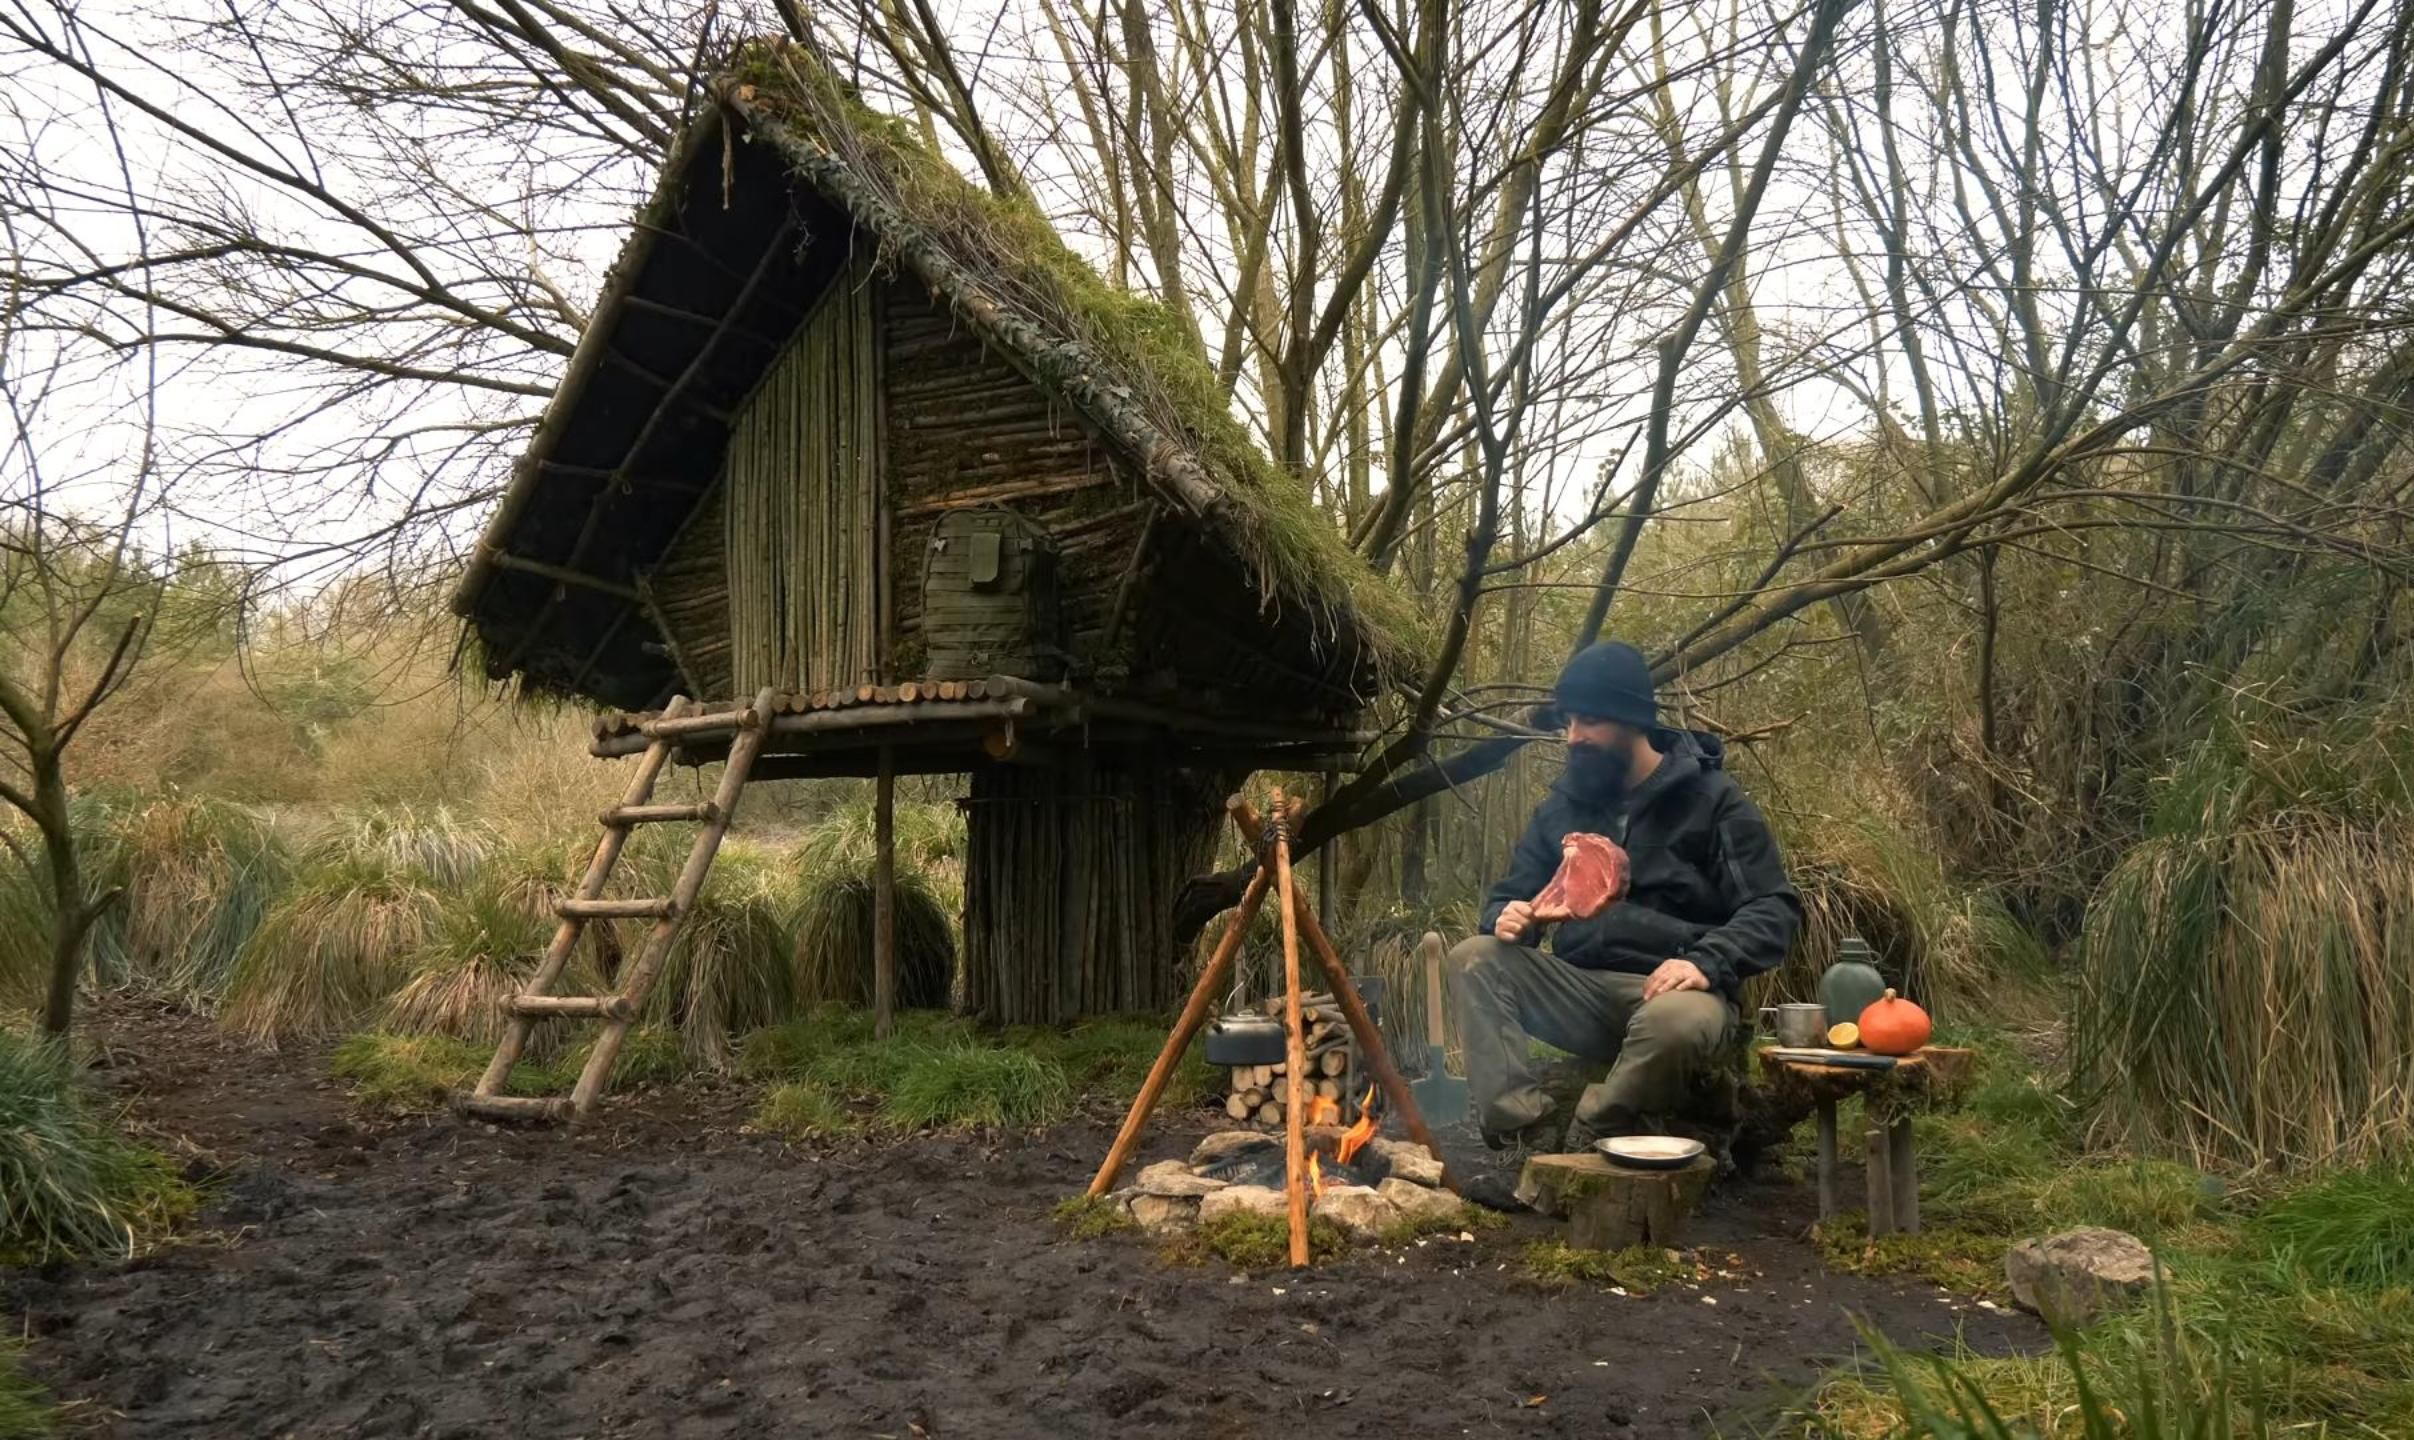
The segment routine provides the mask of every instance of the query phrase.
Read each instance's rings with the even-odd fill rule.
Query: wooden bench
[[[1757,1052],[1761,1081],[1772,1108],[1794,1117],[1814,1110],[1818,1119],[1817,1178],[1820,1219],[1830,1220],[1839,1212],[1839,1146],[1837,1106],[1848,1097],[1862,1095],[1869,1126],[1864,1137],[1867,1190],[1868,1231],[1871,1237],[1920,1231],[1920,1211],[1912,1119],[1918,1111],[1956,1104],[1973,1070],[1974,1052],[1968,1049],[1928,1046],[1883,1070],[1829,1066],[1782,1058],[1763,1047]]]

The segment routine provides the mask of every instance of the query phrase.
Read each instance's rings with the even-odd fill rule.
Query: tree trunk
[[[69,1033],[85,935],[102,906],[85,904],[68,794],[57,748],[38,741],[29,747],[35,781],[36,819],[48,864],[52,896],[51,963],[41,1027],[47,1035],[63,1038]]]

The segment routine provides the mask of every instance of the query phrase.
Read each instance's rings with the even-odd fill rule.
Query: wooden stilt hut
[[[1175,888],[1209,861],[1221,798],[1247,770],[1346,766],[1372,700],[1411,663],[1405,602],[1358,563],[1295,478],[1271,467],[1226,409],[1217,379],[1163,309],[1103,284],[1028,206],[977,191],[898,123],[864,109],[802,50],[767,42],[742,50],[679,142],[455,596],[491,677],[601,701],[595,753],[717,760],[760,724],[750,779],[958,772],[969,776],[965,1000],[998,1022],[1055,1022],[1084,1013],[1166,1007],[1177,995],[1170,915]]]

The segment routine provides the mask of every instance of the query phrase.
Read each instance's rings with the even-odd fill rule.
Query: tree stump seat
[[[1535,1156],[1527,1161],[1518,1184],[1517,1197],[1540,1213],[1569,1221],[1569,1243],[1579,1248],[1618,1251],[1642,1244],[1671,1249],[1682,1245],[1687,1222],[1707,1191],[1716,1166],[1707,1155],[1699,1156],[1682,1168],[1662,1170],[1621,1167],[1595,1151]]]

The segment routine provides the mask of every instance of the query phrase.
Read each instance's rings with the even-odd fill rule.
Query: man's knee
[[[1482,974],[1486,969],[1496,967],[1507,957],[1516,955],[1519,948],[1491,934],[1478,934],[1462,940],[1448,952],[1445,964],[1451,974],[1473,977]]]
[[[1659,996],[1638,1006],[1629,1022],[1626,1039],[1629,1046],[1644,1045],[1652,1055],[1681,1063],[1700,1063],[1716,1053],[1723,1045],[1734,1016],[1727,1002],[1716,993],[1705,991],[1679,991]]]

